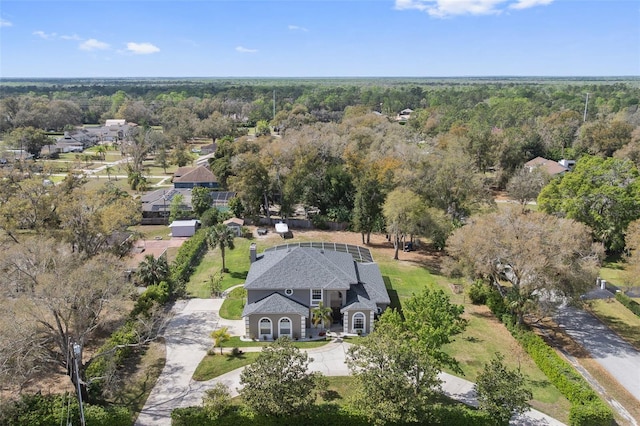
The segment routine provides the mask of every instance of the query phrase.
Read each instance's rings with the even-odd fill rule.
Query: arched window
[[[268,318],[262,318],[259,322],[259,338],[262,340],[266,338],[267,339],[271,339],[273,338],[272,329],[272,323],[270,319]]]
[[[278,337],[282,337],[285,336],[291,338],[292,338],[292,321],[288,318],[284,317],[279,320],[278,329]]]
[[[353,329],[356,333],[359,329],[363,333],[365,329],[365,317],[364,313],[360,312],[358,312],[353,315]]]

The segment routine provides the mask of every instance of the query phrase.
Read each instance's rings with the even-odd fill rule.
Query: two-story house
[[[332,309],[333,324],[341,324],[342,332],[366,334],[373,330],[374,317],[389,306],[390,300],[379,268],[369,255],[365,258],[349,253],[344,244],[322,243],[302,243],[298,246],[294,245],[277,246],[257,256],[255,243],[250,248],[251,265],[244,287],[247,291],[247,301],[242,315],[245,323],[247,337],[262,340],[271,340],[283,336],[303,339],[315,332],[311,322],[313,311],[320,303]]]

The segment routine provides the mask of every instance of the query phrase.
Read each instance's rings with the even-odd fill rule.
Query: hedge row
[[[125,345],[132,345],[139,341],[140,336],[137,318],[149,316],[153,306],[166,304],[170,300],[183,293],[186,288],[186,283],[206,252],[207,246],[205,230],[201,229],[188,240],[184,242],[178,251],[176,258],[170,267],[170,281],[148,286],[144,292],[139,295],[127,322],[116,330],[104,344],[99,348],[98,353],[109,353],[109,356],[99,356],[88,366],[85,372],[85,377],[91,384],[89,388],[90,394],[95,397],[101,395],[103,388],[103,382],[97,378],[106,376],[110,368],[121,365],[131,352],[131,347],[117,347]]]
[[[346,406],[339,406],[332,404],[313,405],[306,413],[295,416],[289,416],[285,418],[273,417],[267,417],[255,414],[245,407],[236,407],[224,416],[212,416],[204,407],[189,407],[174,409],[171,414],[172,426],[242,426],[246,425],[275,426],[329,426],[345,424],[352,426],[367,426],[372,423],[363,415]],[[486,413],[471,407],[467,407],[460,404],[451,405],[447,404],[434,404],[430,409],[429,418],[425,420],[423,424],[450,426],[493,426],[495,423]]]
[[[640,317],[640,304],[638,303],[634,300],[623,293],[622,292],[618,292],[615,296],[617,300],[630,310],[631,312]]]
[[[62,424],[80,424],[80,417],[77,399],[73,394],[55,395],[46,395],[34,394],[32,395],[23,395],[21,399],[2,407],[0,411],[0,424],[11,426],[15,425],[26,426],[58,426]],[[87,425],[96,426],[131,426],[131,414],[126,407],[104,407],[87,404],[83,404],[85,420]]]
[[[207,250],[207,236],[206,229],[199,229],[194,235],[182,244],[171,266],[170,282],[171,286],[170,290],[171,296],[181,296],[186,290],[186,284],[203,257]]]
[[[613,424],[613,413],[609,406],[601,399],[584,379],[569,363],[562,358],[539,336],[532,331],[517,326],[515,316],[507,312],[503,299],[496,296],[497,292],[492,292],[487,301],[490,308],[502,321],[514,337],[522,346],[532,358],[540,370],[546,375],[549,380],[571,403],[569,421],[571,426],[605,426]]]

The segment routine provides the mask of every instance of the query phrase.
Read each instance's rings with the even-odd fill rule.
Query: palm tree
[[[322,324],[323,328],[325,328],[328,323],[330,326],[332,319],[332,309],[329,307],[325,307],[322,301],[320,301],[317,307],[312,310],[312,322],[317,329],[318,324]]]
[[[213,248],[217,247],[221,250],[222,266],[222,272],[228,272],[225,265],[225,249],[228,248],[231,250],[235,249],[234,242],[235,233],[223,223],[219,223],[209,228],[207,239],[209,246]]]
[[[112,172],[113,172],[113,167],[109,165],[108,164],[105,168],[105,172],[106,172],[108,176],[108,180],[110,181],[110,177]]]
[[[95,150],[96,153],[98,154],[102,161],[104,161],[106,157],[106,147],[103,145],[98,145]]]
[[[222,349],[222,344],[230,339],[230,334],[228,331],[228,327],[224,327],[219,329],[215,330],[211,333],[211,336],[214,340],[214,347],[216,346],[220,347],[220,351],[221,355],[223,354]]]
[[[136,274],[139,281],[145,286],[154,285],[166,280],[169,275],[169,267],[166,258],[162,256],[155,258],[153,254],[145,256],[143,261],[139,265]]]

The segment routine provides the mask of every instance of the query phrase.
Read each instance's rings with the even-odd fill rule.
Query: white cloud
[[[9,27],[13,26],[13,23],[7,20],[0,18],[0,27]]]
[[[76,34],[72,34],[74,35],[61,35],[60,38],[61,39],[65,40],[80,41],[83,39]]]
[[[289,25],[288,28],[289,30],[294,31],[299,31],[306,32],[309,30],[306,28],[295,25]]]
[[[517,2],[510,5],[509,6],[510,8],[515,9],[524,9],[541,5],[548,5],[554,1],[555,0],[517,0]]]
[[[506,7],[513,9],[524,9],[540,5],[549,5],[554,0],[516,0],[513,2],[510,0],[395,0],[395,8],[399,10],[409,10],[413,9],[425,12],[432,16],[441,18],[449,16],[462,15],[484,15],[499,14],[503,12]]]
[[[156,53],[160,51],[158,47],[150,43],[142,43],[128,42],[127,45],[127,51],[130,53],[142,55]]]
[[[55,33],[46,33],[43,31],[37,30],[39,31],[34,31],[32,34],[37,36],[43,39],[48,39],[56,37],[57,34]]]
[[[80,44],[79,47],[82,50],[90,51],[99,50],[106,50],[110,48],[110,45],[107,43],[99,41],[95,39],[88,39]]]
[[[238,46],[235,50],[238,52],[243,53],[257,53],[258,51],[259,50],[246,48],[242,46]]]

